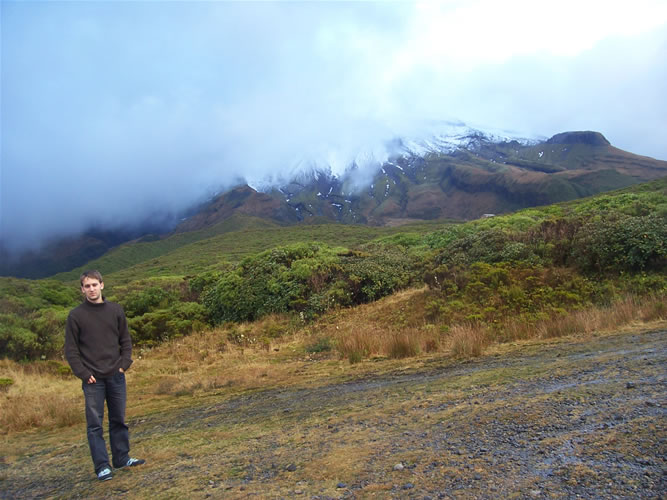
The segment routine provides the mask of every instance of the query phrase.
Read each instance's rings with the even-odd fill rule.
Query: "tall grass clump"
[[[375,315],[380,304],[370,304],[342,316],[336,323],[325,328],[324,334],[332,339],[336,350],[341,357],[355,363],[370,357],[385,357],[391,359],[401,359],[418,356],[422,353],[432,353],[442,349],[441,334],[437,329],[430,327],[400,326],[391,324],[391,319],[385,318],[386,321],[377,321]],[[387,298],[383,303],[391,302],[391,298]]]
[[[489,343],[490,336],[488,328],[482,325],[476,324],[460,324],[452,327],[448,338],[448,345],[453,356],[462,358],[477,357],[481,356]]]
[[[372,354],[378,354],[380,351],[380,346],[382,335],[377,329],[370,327],[363,327],[361,328],[348,330],[339,335],[336,341],[336,348],[338,352],[352,364],[357,363],[368,357]]]
[[[642,307],[641,320],[647,322],[667,319],[667,298],[663,297],[651,297],[650,300],[646,300]]]
[[[399,359],[417,356],[422,350],[420,339],[421,335],[414,331],[400,331],[393,334],[389,340],[388,351],[388,356],[393,359]]]

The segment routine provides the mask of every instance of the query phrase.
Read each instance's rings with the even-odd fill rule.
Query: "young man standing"
[[[101,293],[104,288],[102,276],[98,271],[87,271],[80,276],[81,290],[86,300],[71,311],[67,319],[65,337],[65,356],[75,375],[82,380],[85,399],[85,412],[87,424],[87,436],[96,474],[99,480],[108,480],[113,477],[103,433],[104,405],[106,400],[108,410],[109,434],[114,469],[139,465],[146,461],[129,457],[129,430],[125,423],[126,391],[125,372],[132,363],[131,355],[132,347],[124,311],[119,304],[106,301]]]

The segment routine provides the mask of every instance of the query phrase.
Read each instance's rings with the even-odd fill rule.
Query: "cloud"
[[[50,237],[76,233],[93,224],[118,227],[178,212],[242,178],[258,182],[317,160],[340,172],[354,159],[384,158],[388,141],[397,136],[422,134],[426,123],[455,117],[477,126],[518,130],[528,135],[546,136],[572,129],[598,129],[619,147],[665,160],[667,152],[662,135],[667,114],[666,93],[667,11],[664,2],[546,2],[476,0],[416,3],[284,2],[2,2],[2,241],[13,249],[37,245]]]

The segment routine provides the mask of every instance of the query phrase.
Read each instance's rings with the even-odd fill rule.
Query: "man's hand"
[[[124,373],[125,372],[123,368],[119,368],[119,372],[122,373]]]
[[[92,384],[96,383],[96,378],[91,374],[87,382],[88,384]]]

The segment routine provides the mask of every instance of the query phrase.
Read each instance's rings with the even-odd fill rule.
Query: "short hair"
[[[95,279],[99,281],[101,284],[103,281],[102,276],[100,272],[96,270],[90,270],[83,272],[80,277],[80,283],[82,287],[84,279],[89,278]]]

